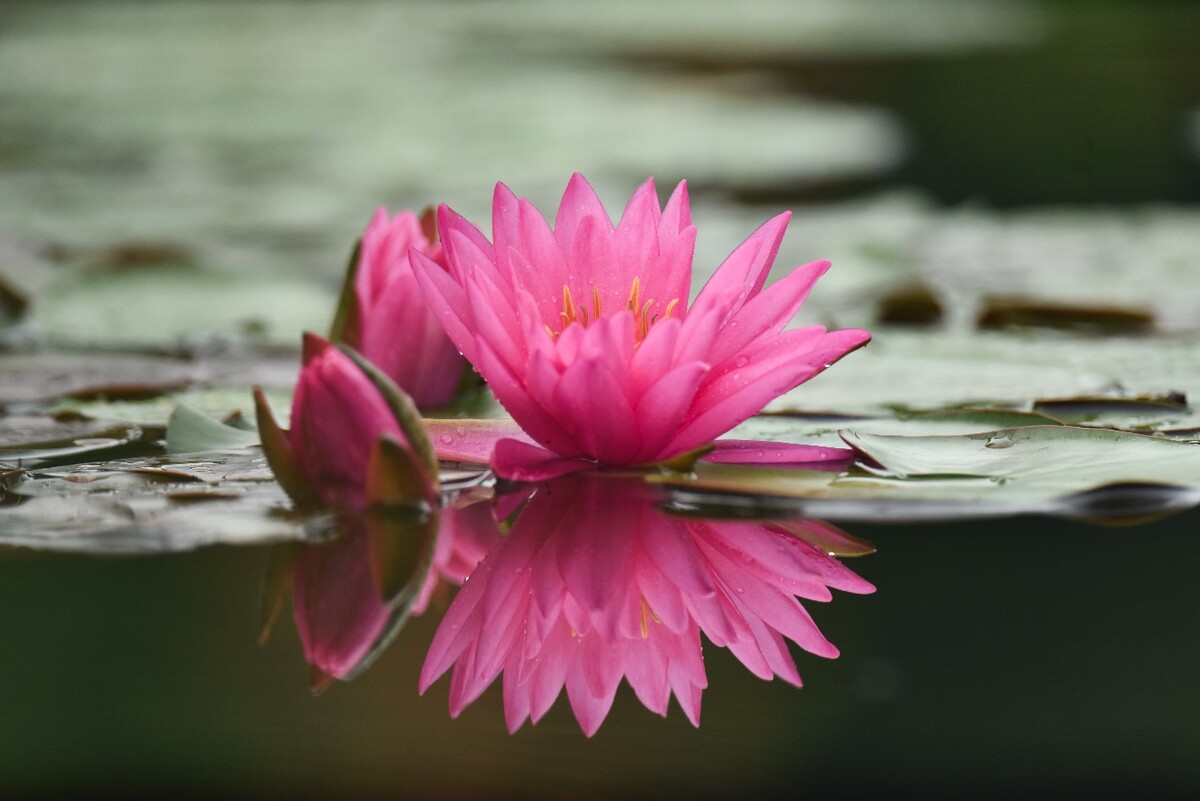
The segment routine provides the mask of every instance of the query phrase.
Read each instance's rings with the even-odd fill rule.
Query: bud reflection
[[[447,508],[438,515],[420,516],[371,512],[337,518],[336,537],[329,542],[299,546],[289,560],[292,604],[297,632],[311,670],[313,691],[322,691],[335,679],[350,680],[363,671],[396,635],[410,615],[423,615],[440,585],[460,585],[499,537],[489,503],[464,503]]]

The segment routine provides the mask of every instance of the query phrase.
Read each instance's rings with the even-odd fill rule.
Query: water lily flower
[[[623,677],[646,708],[665,716],[672,694],[693,726],[699,724],[702,691],[707,685],[701,650],[701,632],[714,646],[727,647],[755,676],[802,684],[787,640],[816,655],[836,658],[839,650],[823,636],[799,599],[829,602],[832,588],[851,593],[872,593],[873,587],[830,554],[858,555],[871,552],[870,546],[818,521],[791,521],[780,525],[738,521],[710,521],[672,516],[660,510],[644,482],[592,471],[572,474],[538,485],[503,539],[489,552],[452,602],[431,644],[420,678],[421,693],[450,671],[449,710],[456,716],[502,674],[505,715],[510,732],[545,715],[563,689],[585,735],[594,735],[608,713]]]
[[[291,407],[290,430],[279,429],[260,390],[255,393],[259,431],[268,461],[276,477],[293,501],[301,508],[327,507],[360,510],[377,503],[422,502],[435,507],[438,502],[438,477],[436,461],[415,406],[384,374],[350,349],[339,348],[313,334],[304,335],[303,361]]]
[[[348,343],[395,381],[422,409],[443,407],[453,400],[467,366],[424,299],[410,265],[409,252],[414,250],[423,254],[434,264],[444,265],[444,257],[430,216],[423,220],[407,209],[392,216],[381,206],[367,225],[352,256],[331,339]]]
[[[576,173],[566,188],[552,228],[533,206],[500,183],[494,192],[491,242],[475,226],[443,204],[436,213],[445,262],[415,250],[411,256],[418,283],[452,341],[488,383],[496,397],[535,444],[500,443],[492,457],[493,467],[504,476],[534,478],[592,465],[627,466],[663,462],[704,447],[762,409],[766,403],[806,381],[870,339],[866,331],[806,327],[783,330],[829,263],[820,261],[802,266],[768,287],[764,286],[789,218],[787,212],[767,221],[726,259],[689,305],[695,235],[685,183],[679,185],[661,210],[652,179],[636,190],[615,227],[587,180]],[[789,461],[818,461],[825,458],[816,448],[812,459],[791,452]]]

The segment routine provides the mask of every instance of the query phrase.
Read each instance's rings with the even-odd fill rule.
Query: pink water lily
[[[345,310],[341,328],[333,334],[359,351],[399,385],[422,409],[446,406],[455,396],[467,364],[448,338],[422,295],[409,261],[410,250],[422,253],[434,264],[444,265],[443,253],[431,224],[425,230],[419,217],[404,209],[391,218],[386,208],[380,207],[362,234],[357,252],[357,261],[351,265],[352,292],[343,302],[353,304]]]
[[[783,330],[829,263],[821,261],[801,266],[767,288],[765,283],[789,218],[787,212],[767,221],[728,257],[689,305],[695,236],[685,184],[681,183],[661,210],[652,179],[633,194],[615,227],[587,180],[576,173],[567,186],[552,228],[533,206],[500,183],[494,193],[491,242],[470,222],[443,205],[438,210],[438,226],[445,256],[444,264],[417,251],[412,259],[418,282],[450,338],[487,382],[501,404],[535,443],[551,453],[539,458],[524,448],[498,450],[491,461],[501,475],[537,475],[541,459],[553,458],[616,466],[661,462],[702,447],[761,410],[766,403],[806,381],[870,339],[864,330],[830,330],[817,326]]]
[[[678,518],[659,511],[645,483],[592,471],[565,476],[537,486],[508,533],[486,556],[453,601],[432,642],[419,680],[422,693],[449,670],[449,710],[456,716],[502,674],[505,715],[509,731],[543,718],[563,689],[582,730],[591,737],[607,716],[623,677],[646,708],[666,716],[672,694],[691,723],[699,725],[702,691],[707,685],[701,650],[701,633],[715,646],[728,648],[756,677],[802,683],[786,641],[822,657],[837,657],[838,649],[824,637],[799,599],[829,602],[832,588],[851,593],[871,593],[874,588],[829,553],[868,554],[872,548],[819,521],[792,521],[785,525]]]

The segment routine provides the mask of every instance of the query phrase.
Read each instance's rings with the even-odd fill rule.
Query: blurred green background
[[[443,200],[484,225],[495,180],[551,209],[572,170],[587,174],[613,213],[642,178],[690,181],[700,235],[697,271],[709,270],[760,221],[786,207],[797,213],[780,266],[828,256],[836,264],[805,311],[838,324],[858,324],[862,300],[900,276],[934,273],[943,289],[1016,282],[1050,296],[1151,303],[1164,330],[1195,333],[1200,219],[1200,5],[1184,0],[813,0],[744,2],[256,2],[6,2],[0,5],[0,269],[5,280],[36,301],[22,334],[52,345],[145,349],[231,337],[291,348],[300,328],[324,329],[350,244],[377,205],[419,207]],[[418,698],[415,677],[436,621],[416,620],[365,675],[313,699],[295,632],[284,618],[265,649],[255,644],[264,550],[222,547],[185,555],[106,560],[9,552],[0,563],[0,688],[0,793],[12,797],[82,795],[361,798],[601,798],[769,791],[837,798],[873,793],[1185,796],[1200,787],[1195,565],[1196,513],[1136,528],[1106,528],[1044,519],[850,528],[880,548],[853,566],[880,588],[872,597],[841,596],[812,613],[844,655],[834,663],[798,655],[804,689],[756,681],[724,651],[706,649],[710,680],[699,731],[675,709],[662,721],[624,689],[596,738],[584,739],[562,701],[540,726],[508,736],[495,689],[452,722],[445,711],[445,680]],[[1106,280],[1081,281],[1098,263]]]

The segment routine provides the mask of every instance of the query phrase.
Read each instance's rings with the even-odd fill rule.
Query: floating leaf
[[[306,541],[328,537],[325,517],[295,518],[282,513],[287,500],[267,469],[261,449],[212,452],[199,461],[168,457],[130,459],[28,472],[9,482],[5,493],[7,505],[0,507],[0,545],[55,551],[114,554],[158,553],[188,550],[215,544],[265,544],[290,541]],[[215,497],[203,503],[180,503],[171,498],[177,493],[191,496],[208,491]]]
[[[1146,482],[1200,488],[1200,446],[1157,437],[1110,430],[1065,426],[1037,426],[958,436],[934,437],[905,437],[843,431],[843,441],[893,475],[902,478],[952,475],[991,478],[1022,487],[1026,493],[1048,496],[1076,492],[1111,483]]]
[[[1121,306],[1041,301],[1027,298],[992,298],[986,300],[976,324],[982,329],[994,329],[1028,327],[1051,328],[1085,332],[1091,334],[1147,334],[1154,328],[1154,315],[1149,309]]]
[[[43,294],[29,312],[35,328],[53,343],[132,348],[163,347],[221,342],[290,344],[301,331],[327,319],[329,300],[327,291],[317,283],[294,280],[267,280],[240,274],[190,268],[166,267],[87,274]]]
[[[1039,426],[956,436],[907,437],[844,432],[843,439],[879,467],[872,473],[854,470],[840,475],[810,471],[793,471],[730,465],[697,464],[694,475],[665,474],[646,477],[649,482],[669,488],[672,507],[693,513],[765,518],[782,515],[837,520],[883,521],[962,520],[1020,514],[1046,514],[1118,520],[1172,513],[1200,504],[1200,445],[1111,430],[1062,426]]]
[[[259,444],[260,440],[259,434],[230,426],[213,419],[203,412],[187,404],[179,403],[169,419],[166,431],[166,448],[169,453],[184,453],[241,448]]]

